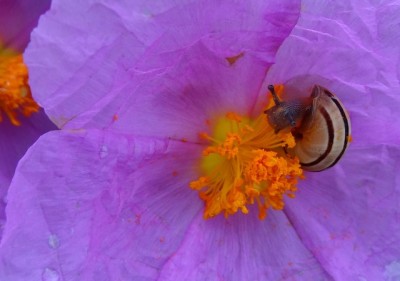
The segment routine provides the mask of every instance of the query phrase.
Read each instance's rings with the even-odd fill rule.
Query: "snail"
[[[327,89],[319,85],[314,85],[310,97],[303,99],[297,99],[290,101],[281,101],[276,94],[273,85],[269,85],[268,88],[272,95],[275,105],[271,108],[265,111],[270,124],[275,130],[275,134],[282,130],[291,127],[291,131],[296,140],[296,146],[289,153],[298,157],[303,169],[311,171],[322,171],[335,165],[343,155],[347,147],[350,138],[351,128],[350,122],[348,114],[339,99]]]

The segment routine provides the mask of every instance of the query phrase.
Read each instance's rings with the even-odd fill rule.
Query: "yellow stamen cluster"
[[[17,117],[17,113],[21,113],[25,116],[29,116],[33,113],[38,111],[39,107],[32,98],[30,88],[28,84],[28,71],[25,65],[21,54],[13,55],[0,53],[0,123],[3,118],[3,113],[9,118],[12,124],[17,126],[21,124]]]
[[[280,211],[284,206],[284,196],[293,197],[298,179],[304,177],[298,159],[288,156],[284,150],[295,146],[294,139],[290,132],[281,132],[276,134],[268,122],[266,116],[262,114],[253,120],[244,118],[234,113],[228,113],[225,117],[221,118],[215,127],[213,137],[202,132],[201,137],[209,141],[210,145],[203,151],[202,164],[202,176],[189,184],[191,188],[198,191],[201,199],[205,202],[204,218],[211,218],[223,212],[226,217],[240,211],[246,215],[249,211],[247,206],[254,203],[258,205],[260,219],[265,218],[269,207]]]

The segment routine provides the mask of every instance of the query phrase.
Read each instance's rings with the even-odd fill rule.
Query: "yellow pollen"
[[[256,118],[252,119],[230,112],[223,117],[217,120],[212,136],[205,133],[199,135],[210,144],[204,149],[201,161],[201,176],[190,183],[190,187],[198,192],[205,205],[204,218],[210,218],[222,213],[227,217],[240,211],[245,214],[249,213],[248,205],[256,203],[259,210],[259,219],[265,219],[268,209],[283,210],[285,196],[292,198],[297,190],[296,186],[299,178],[303,178],[303,173],[298,159],[285,154],[285,150],[295,146],[295,141],[289,130],[280,132],[276,134],[263,113]]]
[[[21,123],[17,118],[17,114],[20,113],[25,116],[29,116],[33,113],[38,111],[39,107],[32,98],[30,88],[28,84],[28,72],[27,68],[23,62],[22,54],[11,54],[8,52],[2,52],[0,47],[0,123],[3,119],[3,113],[7,116],[13,125],[19,126]]]

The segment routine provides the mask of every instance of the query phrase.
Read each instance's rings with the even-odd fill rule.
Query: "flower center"
[[[204,218],[211,218],[223,212],[226,217],[240,210],[245,214],[249,213],[247,205],[257,203],[259,211],[259,219],[265,219],[268,209],[282,210],[284,206],[284,195],[293,198],[298,179],[304,177],[298,158],[285,154],[285,149],[295,147],[295,141],[289,130],[276,133],[269,124],[264,113],[253,119],[247,118],[229,111],[224,117],[218,119],[213,130],[213,137],[203,132],[200,136],[210,143],[203,152],[201,163],[202,176],[189,184],[192,189],[199,191],[199,196],[205,203]]]
[[[21,113],[25,116],[29,116],[33,113],[38,111],[39,107],[32,98],[30,88],[28,84],[28,72],[27,68],[23,62],[22,54],[11,54],[0,49],[0,123],[3,118],[3,113],[9,118],[12,124],[17,126],[21,124],[17,117],[17,113]]]

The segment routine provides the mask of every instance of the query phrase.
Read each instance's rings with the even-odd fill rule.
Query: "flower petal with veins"
[[[184,237],[187,227],[201,208],[201,203],[197,199],[197,195],[187,187],[193,174],[193,159],[201,146],[180,142],[148,138],[140,138],[94,130],[76,132],[72,131],[57,131],[44,135],[29,150],[21,162],[8,194],[7,216],[8,220],[1,247],[0,256],[3,265],[0,269],[0,275],[3,280],[39,280],[42,274],[49,274],[49,270],[61,280],[98,280],[99,276],[112,280],[138,280],[146,278],[154,279],[165,262],[176,250]],[[183,152],[193,155],[191,158]]]
[[[53,9],[43,19],[40,26],[34,33],[32,42],[26,53],[26,60],[31,72],[31,86],[35,89],[34,96],[44,107],[52,120],[61,127],[76,128],[101,128],[115,126],[121,131],[151,135],[172,136],[183,124],[181,119],[197,124],[204,121],[204,115],[225,102],[230,101],[226,106],[239,105],[245,111],[251,110],[267,70],[273,62],[275,53],[298,19],[299,1],[254,1],[250,3],[239,1],[180,1],[174,4],[167,1],[150,5],[135,1],[121,3],[102,0],[93,2],[83,1],[72,4],[67,1],[54,2]],[[157,127],[139,122],[131,122],[132,118],[155,119],[159,122]],[[168,99],[174,115],[182,111],[180,118],[166,115]],[[243,54],[233,65],[227,59]],[[112,122],[115,115],[123,117],[117,119],[130,123]],[[165,129],[171,133],[151,131]],[[189,108],[183,108],[188,102],[192,103]],[[162,124],[163,120],[174,124]],[[191,113],[195,106],[200,108]],[[202,111],[202,116],[195,116]]]

